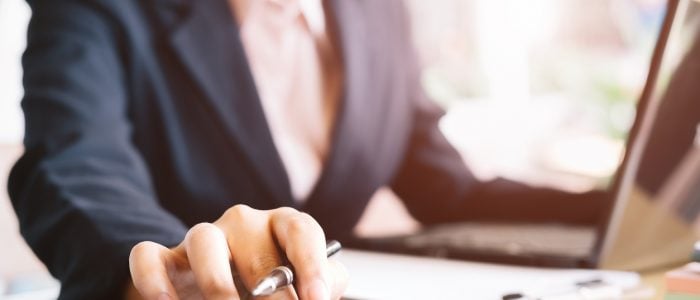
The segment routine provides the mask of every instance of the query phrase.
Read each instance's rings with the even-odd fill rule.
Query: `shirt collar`
[[[325,32],[326,28],[323,4],[321,0],[300,0],[301,11],[311,31],[316,34]]]
[[[264,1],[276,3],[283,5],[290,5],[291,9],[295,10],[298,9],[308,25],[311,32],[315,34],[323,34],[326,30],[326,23],[323,4],[323,0],[229,0],[234,11],[237,20],[239,24],[243,24],[245,22],[248,10],[254,5],[253,1]],[[298,7],[294,7],[294,5],[298,5]]]

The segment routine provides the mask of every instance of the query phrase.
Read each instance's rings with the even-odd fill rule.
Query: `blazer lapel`
[[[330,201],[338,191],[349,191],[345,183],[349,182],[356,172],[364,168],[363,164],[370,161],[362,157],[368,153],[361,150],[365,147],[364,140],[373,134],[365,131],[362,125],[362,118],[369,117],[371,106],[366,104],[368,86],[367,69],[370,54],[367,47],[367,31],[363,14],[361,10],[362,1],[332,0],[330,8],[326,10],[334,15],[337,38],[341,50],[344,73],[343,91],[340,108],[337,114],[331,149],[320,178],[305,207],[309,211],[320,215],[332,213],[343,209],[338,202]]]
[[[202,90],[214,116],[221,122],[251,164],[251,169],[262,181],[266,190],[270,192],[277,205],[288,206],[294,205],[286,173],[273,141],[247,60],[232,11],[226,0],[197,0],[195,1],[180,1],[180,13],[182,17],[179,24],[174,25],[169,36],[169,41],[176,54]]]

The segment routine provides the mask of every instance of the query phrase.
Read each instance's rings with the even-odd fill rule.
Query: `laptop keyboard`
[[[594,246],[596,238],[595,228],[545,224],[547,225],[529,224],[496,224],[462,223],[458,224],[438,226],[419,234],[404,238],[404,245],[409,248],[419,249],[424,248],[438,248],[443,247],[456,250],[472,250],[503,253],[510,255],[548,255],[572,257],[584,257],[590,254]]]

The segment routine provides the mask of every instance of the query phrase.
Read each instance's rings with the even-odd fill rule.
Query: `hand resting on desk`
[[[344,267],[339,262],[326,259],[324,233],[316,221],[308,215],[289,208],[282,208],[266,211],[256,210],[244,205],[238,205],[229,209],[215,223],[201,223],[191,228],[182,242],[172,249],[152,242],[141,242],[132,249],[129,262],[132,279],[127,291],[127,299],[137,299],[141,298],[157,300],[176,299],[239,299],[239,291],[234,283],[232,265],[238,272],[243,285],[249,290],[273,268],[282,264],[281,250],[296,270],[295,288],[289,287],[272,296],[276,299],[339,299],[346,287],[348,275]]]

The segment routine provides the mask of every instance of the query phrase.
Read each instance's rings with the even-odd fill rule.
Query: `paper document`
[[[545,295],[575,291],[575,283],[599,279],[620,288],[621,290],[634,288],[640,284],[640,277],[637,273],[611,271],[532,268],[468,262],[461,261],[379,253],[344,249],[336,256],[347,268],[350,274],[350,280],[346,295],[349,299],[501,299],[503,295],[514,293],[525,293],[529,295]]]

